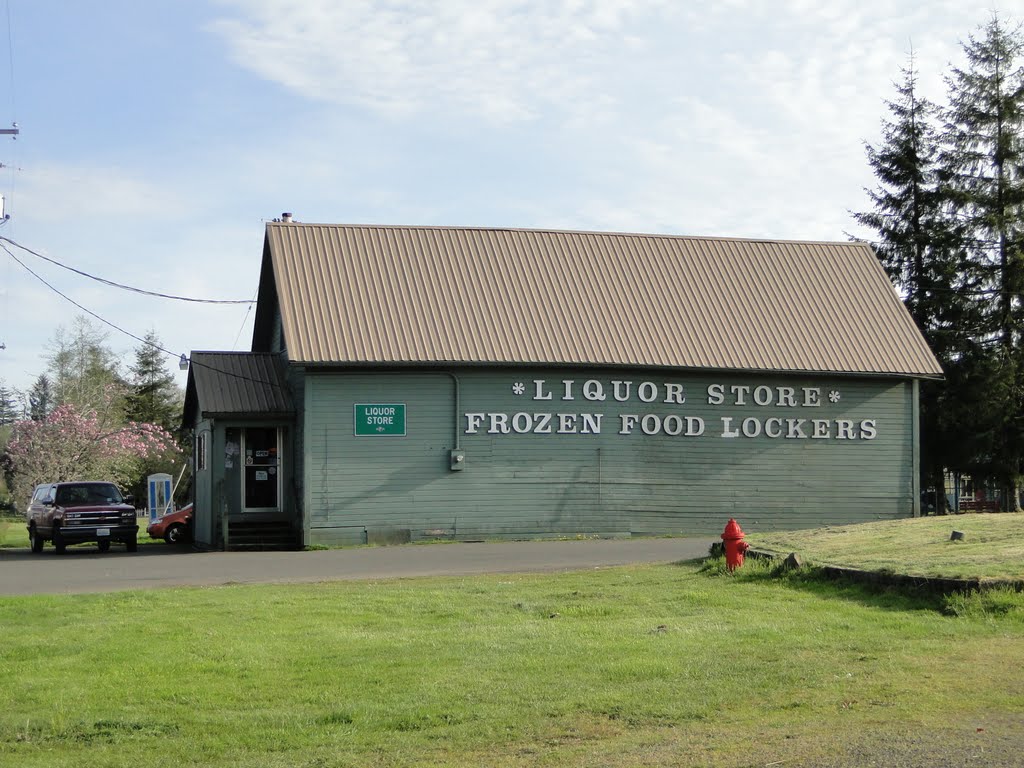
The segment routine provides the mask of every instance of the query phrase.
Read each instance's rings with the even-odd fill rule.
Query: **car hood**
[[[186,510],[181,509],[158,518],[156,522],[183,522],[187,520],[191,513],[191,509]]]
[[[125,512],[130,511],[135,512],[134,507],[128,504],[94,504],[90,505],[85,505],[62,507],[66,512],[83,512],[112,511]]]

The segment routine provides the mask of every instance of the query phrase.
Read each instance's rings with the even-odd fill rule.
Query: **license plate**
[[[110,536],[110,528],[98,528],[96,532],[97,536]]]

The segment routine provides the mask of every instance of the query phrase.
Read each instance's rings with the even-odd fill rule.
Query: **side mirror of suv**
[[[52,499],[44,499],[42,502],[43,505],[49,507],[54,505],[54,500]]]
[[[123,497],[124,503],[129,504],[134,504],[134,498],[132,494],[125,494]]]

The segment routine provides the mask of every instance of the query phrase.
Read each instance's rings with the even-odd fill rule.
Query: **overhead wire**
[[[201,367],[216,372],[221,375],[254,383],[267,385],[279,389],[285,389],[280,383],[223,370],[214,366],[192,360],[190,356],[176,353],[146,339],[138,336],[108,320],[79,303],[62,292],[33,270],[14,254],[4,243],[0,242],[0,249],[8,253],[12,259],[49,289],[84,312],[110,327],[149,347],[155,349],[176,359],[184,359],[192,366]],[[0,238],[1,241],[7,241],[7,238]]]
[[[249,315],[251,312],[253,303],[255,303],[258,293],[259,288],[258,285],[255,293],[254,293],[252,301],[247,309],[244,317],[232,346],[232,350],[234,350],[243,331]]]
[[[13,260],[52,291],[84,312],[120,332],[136,340],[167,354],[177,357],[176,354],[130,332],[90,310],[62,292],[33,270],[14,254],[7,246],[0,242],[0,247],[10,255]],[[6,242],[8,238],[0,238]]]
[[[106,285],[149,296],[171,300],[210,304],[232,305],[247,304],[248,308],[246,314],[247,318],[256,299],[256,293],[252,300],[218,300],[179,296],[141,289],[112,281],[69,266],[26,247],[8,237],[0,237],[0,246],[15,262],[52,291],[85,313],[121,333],[145,345],[177,359],[179,355],[123,328],[92,311],[62,292],[33,270],[13,253],[4,243],[8,243],[23,251],[62,268]],[[16,96],[14,60],[13,31],[11,16],[10,0],[5,0],[5,7],[7,26],[9,72],[9,91],[13,122],[16,128]],[[214,370],[225,376],[280,388],[277,383],[218,369],[202,363],[196,362],[181,354],[180,359],[186,360],[189,364]],[[15,171],[20,170],[16,161],[9,164],[0,163],[0,169],[9,169],[11,194],[9,199],[13,201]],[[5,328],[9,308],[9,291],[4,290]],[[0,217],[0,227],[7,223],[7,217]]]
[[[7,237],[0,236],[0,241],[4,241],[36,257],[69,271],[103,284],[143,295],[172,300],[196,303],[234,305],[247,304],[251,306],[255,301],[255,297],[251,300],[235,300],[205,299],[181,296],[152,291],[131,286],[100,277],[67,265],[57,260],[37,252]]]

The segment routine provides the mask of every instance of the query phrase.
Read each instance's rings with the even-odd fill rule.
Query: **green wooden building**
[[[501,229],[318,225],[280,222],[267,225],[251,353],[192,353],[184,421],[195,437],[196,542],[209,547],[272,542],[310,545],[441,538],[470,539],[587,535],[718,534],[733,515],[750,531],[912,516],[919,513],[917,396],[919,380],[942,372],[867,245]]]

